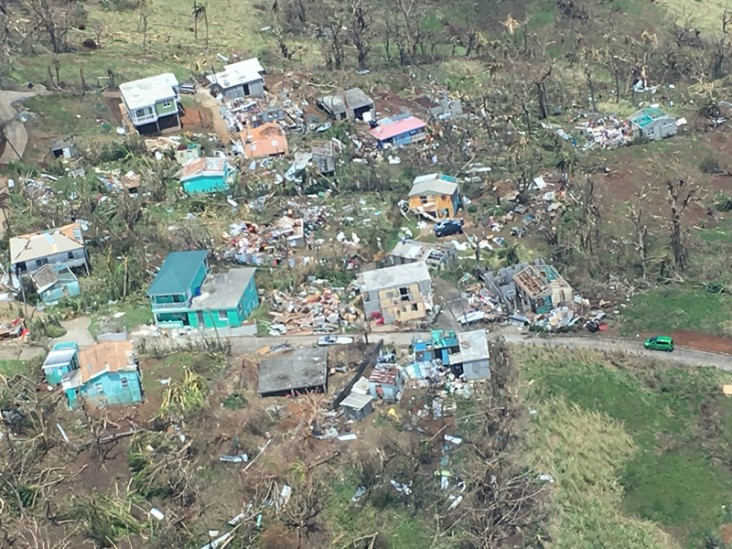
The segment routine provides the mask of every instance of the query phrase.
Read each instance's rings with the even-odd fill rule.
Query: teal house
[[[83,401],[99,408],[118,405],[129,405],[142,401],[143,397],[140,372],[137,359],[131,341],[105,341],[78,352],[79,367],[66,374],[62,381],[62,388],[66,396],[69,407],[74,410],[79,407]]]
[[[47,264],[29,275],[41,300],[47,305],[54,305],[64,297],[74,297],[80,295],[80,287],[79,282],[75,274],[70,270],[68,266],[61,264],[53,265]]]
[[[168,255],[150,287],[147,294],[150,298],[152,311],[155,322],[159,327],[228,328],[239,327],[259,304],[258,296],[254,280],[255,268],[235,268],[223,273],[214,274],[209,272],[206,250],[175,252]]]
[[[220,192],[228,190],[230,185],[234,180],[236,173],[236,169],[229,165],[225,158],[213,157],[205,157],[203,158],[193,158],[189,160],[184,164],[179,176],[183,189],[188,194],[196,194]]]
[[[55,344],[47,356],[42,367],[46,380],[49,385],[56,385],[61,384],[64,376],[79,368],[78,350],[78,345],[74,342],[63,342]]]

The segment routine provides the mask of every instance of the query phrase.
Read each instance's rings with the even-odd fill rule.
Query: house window
[[[218,319],[224,321],[228,319],[228,316],[227,311],[223,310],[219,310],[221,311],[218,311]]]
[[[415,303],[411,305],[411,310],[414,311],[418,311],[418,305],[419,304]]]
[[[146,109],[137,109],[135,112],[135,117],[144,117],[147,113],[146,114]]]
[[[123,377],[120,381],[121,386],[123,389],[127,389],[128,387],[128,379]]]
[[[171,107],[172,103],[171,99],[164,99],[162,103],[163,108],[167,108]]]
[[[420,200],[423,205],[428,203],[429,199],[429,197],[425,196],[420,196]]]
[[[401,301],[410,301],[410,297],[408,288],[400,288],[399,291],[401,299]]]
[[[103,385],[100,383],[95,383],[95,389],[98,395],[99,394],[104,394],[104,392]]]
[[[44,259],[39,259],[35,261],[37,267],[41,267],[49,262],[48,261],[46,258],[42,258]]]
[[[71,251],[67,253],[67,257],[69,260],[74,259],[74,255]]]

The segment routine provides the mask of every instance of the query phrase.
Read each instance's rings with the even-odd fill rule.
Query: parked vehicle
[[[434,224],[434,232],[437,237],[441,237],[448,236],[456,234],[463,234],[463,220],[451,220],[441,220]]]
[[[354,343],[354,338],[349,336],[331,335],[326,335],[318,338],[317,342],[317,346],[347,345]]]
[[[644,343],[644,348],[651,350],[656,350],[670,352],[674,351],[674,346],[673,339],[668,336],[654,336],[646,339]]]

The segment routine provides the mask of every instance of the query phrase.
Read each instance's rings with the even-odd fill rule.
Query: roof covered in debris
[[[181,171],[180,180],[184,182],[193,178],[203,176],[223,176],[226,171],[226,159],[218,157],[205,157],[201,158],[192,158],[185,163]]]
[[[263,395],[275,394],[292,391],[302,391],[325,386],[327,381],[327,348],[321,347],[313,347],[298,350],[294,352],[263,359],[259,368],[258,394]]]
[[[222,88],[226,89],[261,80],[264,70],[257,58],[252,58],[235,63],[226,65],[223,71],[205,77],[212,84],[216,84]]]
[[[133,345],[130,341],[126,340],[120,341],[105,341],[79,351],[80,376],[82,384],[105,372],[115,372],[130,368],[135,368],[135,357]]]
[[[406,133],[426,127],[426,123],[420,119],[410,115],[405,117],[397,117],[390,119],[383,119],[377,127],[370,130],[370,134],[379,141],[387,140]]]
[[[199,269],[208,256],[208,252],[204,250],[195,250],[191,251],[183,251],[173,252],[168,255],[152,283],[147,293],[148,296],[161,295],[183,294],[188,291]]]
[[[549,265],[530,265],[514,275],[513,279],[516,285],[529,295],[533,297],[536,297],[543,293],[551,284],[569,287],[569,284],[564,280],[556,269]]]
[[[453,177],[438,173],[425,175],[419,176],[414,179],[412,187],[408,196],[423,195],[453,195],[458,188],[457,179]]]
[[[235,268],[226,272],[207,276],[201,288],[201,295],[193,298],[191,305],[191,310],[227,310],[236,308],[244,292],[254,275],[256,268]]]
[[[363,272],[361,275],[363,282],[363,289],[368,292],[425,281],[431,281],[431,279],[427,265],[421,261],[393,266]]]
[[[241,140],[244,146],[245,151],[245,155],[248,159],[265,157],[288,153],[288,144],[285,132],[277,123],[270,122],[256,128],[251,128],[241,133]]]
[[[82,232],[80,224],[75,223],[39,232],[10,238],[9,244],[11,263],[16,264],[84,248]]]
[[[161,74],[121,84],[119,88],[126,105],[130,109],[135,109],[153,105],[157,102],[167,99],[174,98],[176,94],[175,88],[179,86],[178,81],[174,74],[170,73]]]
[[[473,331],[458,333],[458,339],[461,358],[462,362],[468,362],[487,359],[489,358],[489,350],[485,330],[473,330]]]

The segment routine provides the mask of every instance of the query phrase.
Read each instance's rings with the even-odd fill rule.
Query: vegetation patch
[[[693,330],[698,332],[719,335],[726,335],[726,327],[732,318],[732,300],[728,294],[711,292],[707,288],[672,285],[655,288],[633,297],[629,305],[622,313],[622,330],[624,334],[631,335],[640,332],[657,332],[663,334],[668,334],[675,330]]]
[[[721,514],[732,490],[732,474],[724,458],[732,449],[731,432],[732,403],[721,395],[721,384],[732,379],[730,375],[706,369],[692,371],[665,367],[657,363],[622,357],[607,357],[591,353],[580,356],[545,350],[540,353],[529,351],[519,353],[529,401],[536,404],[536,434],[532,448],[541,464],[557,480],[556,500],[562,506],[555,525],[560,546],[585,546],[592,539],[604,539],[619,547],[644,547],[667,546],[669,541],[652,521],[673,531],[678,541],[686,546],[697,547],[722,527]],[[583,544],[581,536],[589,536]]]

